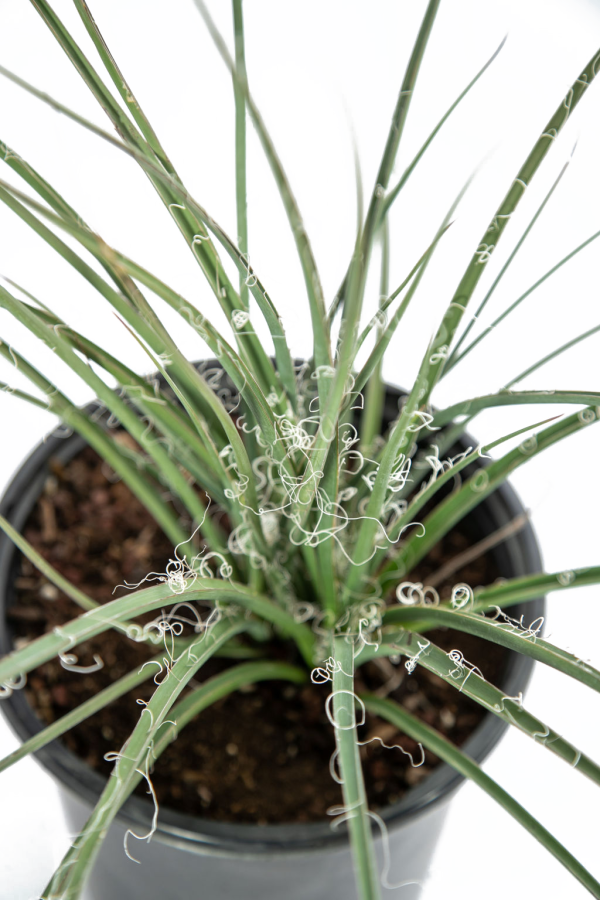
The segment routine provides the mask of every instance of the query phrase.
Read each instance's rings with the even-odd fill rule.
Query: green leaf
[[[385,291],[381,290],[381,302],[377,313],[365,327],[359,336],[356,343],[356,354],[362,346],[365,340],[376,326],[377,330],[377,339],[383,338],[385,318],[383,318],[390,306],[412,279],[421,269],[426,267],[434,247],[449,227],[451,223],[439,230],[435,237],[426,250],[421,256],[405,278],[392,294],[387,297],[387,286]],[[359,376],[359,380],[363,382],[364,378]],[[378,353],[380,362],[382,355]],[[395,321],[394,330],[398,323]],[[386,345],[390,342],[388,338]],[[389,249],[385,252],[389,254]]]
[[[13,348],[0,341],[0,354],[15,366],[47,396],[47,409],[61,418],[65,424],[83,437],[123,480],[148,510],[174,545],[186,541],[189,535],[181,526],[178,519],[171,506],[167,504],[154,484],[142,474],[144,468],[142,455],[125,450],[120,446],[94,421],[76,406],[23,357]]]
[[[536,742],[566,762],[596,784],[600,785],[600,767],[589,757],[528,711],[523,705],[521,696],[507,697],[504,692],[485,680],[478,669],[465,659],[460,651],[454,650],[447,653],[428,640],[426,636],[402,630],[387,635],[379,647],[368,654],[369,647],[361,654],[365,661],[378,655],[390,655],[402,653],[408,657],[407,666],[410,671],[418,664],[437,675],[461,693],[470,698],[504,721],[517,728]]]
[[[85,0],[74,0],[75,6],[99,54],[105,68],[122,99],[128,111],[134,120],[152,152],[164,168],[171,174],[176,173],[156,134],[123,75],[100,32]]]
[[[495,447],[507,441],[553,420],[547,419],[503,436],[487,445],[473,450],[469,449],[450,460],[446,461],[446,466],[434,475],[433,466],[430,480],[417,494],[410,502],[404,513],[398,515],[394,521],[388,527],[388,541],[394,544],[400,537],[404,529],[411,523],[415,523],[420,512],[435,496],[442,487],[457,476],[467,466],[480,461],[482,457]],[[380,548],[374,555],[371,570],[375,572],[389,550],[389,542],[385,546]],[[440,458],[436,455],[430,455],[428,464],[437,463]]]
[[[47,402],[28,393],[19,389],[13,387],[7,383],[0,381],[0,391],[9,395],[14,396],[18,399],[20,399],[46,411],[50,411]]]
[[[31,311],[28,306],[14,297],[0,285],[0,304],[59,356],[79,377],[93,389],[96,395],[119,420],[132,436],[144,449],[153,460],[172,491],[180,498],[196,524],[204,520],[206,508],[179,468],[172,460],[162,445],[148,435],[146,425],[115,392],[80,359],[60,333],[60,324],[50,327],[41,322]]]
[[[313,451],[311,466],[313,472],[322,471],[333,431],[340,410],[356,353],[356,344],[371,250],[380,225],[380,213],[399,145],[420,67],[439,6],[439,0],[429,0],[407,67],[394,112],[363,229],[359,232],[345,282],[340,333],[336,358],[336,371],[325,403],[320,402],[321,423]],[[369,371],[360,383],[354,384],[354,389],[361,390],[379,360],[371,357]],[[393,334],[394,325],[388,327],[377,343],[383,352],[386,336]],[[395,317],[396,325],[412,295],[410,290]],[[424,269],[422,268],[413,285],[413,292]]]
[[[246,165],[246,105],[244,92],[239,88],[239,83],[247,83],[244,42],[244,33],[242,0],[232,0],[235,44],[235,66],[237,77],[233,79],[235,110],[235,163],[237,228],[238,244],[241,253],[249,261],[248,252],[247,192],[246,187],[247,178]],[[247,278],[240,272],[239,292],[241,308],[247,310],[249,307]]]
[[[381,432],[383,411],[385,399],[385,387],[382,377],[382,360],[378,361],[367,383],[364,399],[364,405],[360,423],[360,450],[364,453],[369,451],[375,439]],[[357,344],[357,352],[370,331],[376,325],[376,341],[382,337],[385,324],[385,313],[394,297],[398,295],[410,278],[416,272],[419,262],[414,268],[399,288],[389,297],[389,271],[390,257],[389,234],[389,223],[386,218],[382,224],[380,231],[381,253],[381,266],[379,288],[379,309],[373,321],[368,324],[359,337]],[[420,262],[424,259],[425,253],[421,258]]]
[[[282,165],[261,115],[249,91],[247,79],[238,75],[236,66],[230,55],[225,43],[202,0],[194,0],[217,49],[230,72],[240,92],[244,97],[247,110],[254,124],[264,152],[272,172],[288,218],[300,260],[308,295],[314,339],[314,356],[317,367],[331,365],[331,354],[328,324],[320,279],[310,243],[304,227],[297,203]]]
[[[332,317],[338,305],[342,305],[344,319],[350,323],[346,328],[352,333],[360,312],[360,304],[372,245],[387,209],[385,193],[387,189],[397,155],[412,99],[420,68],[441,0],[429,0],[423,19],[408,62],[396,103],[386,141],[369,204],[359,252],[354,257],[360,259],[363,272],[355,287],[356,297],[350,299],[353,262],[351,262],[343,283],[337,295],[330,317]],[[349,314],[347,305],[358,307]]]
[[[158,346],[162,355],[167,355],[173,366],[174,375],[183,376],[177,385],[164,373],[196,425],[198,433],[233,491],[232,476],[225,468],[211,441],[210,430],[200,418],[193,394],[200,397],[203,409],[207,409],[221,426],[233,449],[240,472],[247,480],[247,488],[250,508],[259,510],[254,490],[254,478],[245,448],[233,421],[213,392],[180,352],[148,303],[138,291],[132,301],[141,314],[133,313],[130,306],[85,263],[13,198],[11,194],[0,187],[0,197],[84,275],[118,310],[139,334],[154,349]],[[88,367],[83,364],[54,328],[51,339],[29,313],[27,307],[0,287],[0,297],[36,335],[47,343],[86,381],[94,388],[108,408],[113,410],[136,439],[144,446],[171,482],[180,484],[176,491],[182,498],[198,522],[203,518],[196,495],[160,447],[145,437],[145,430],[127,408]],[[271,414],[268,405],[265,401],[260,407],[253,407],[259,416],[262,409],[266,415],[259,420],[263,426],[268,425]],[[275,433],[267,431],[267,438],[271,437],[276,454],[283,458],[284,449],[275,439]],[[262,536],[259,523],[252,516],[251,523],[256,538],[261,542]],[[186,391],[191,384],[192,397]],[[73,228],[66,222],[64,227]],[[155,359],[155,364],[164,372]]]
[[[482,300],[476,312],[456,344],[444,368],[443,375],[447,374],[462,355],[458,354],[459,349],[483,311],[489,300],[537,221],[569,166],[570,159],[563,167],[557,178],[529,223],[527,227]]]
[[[171,718],[175,722],[174,733],[165,734],[159,738],[153,749],[153,755],[157,758],[168,743],[203,709],[242,686],[261,680],[274,679],[285,679],[299,684],[307,680],[307,671],[284,663],[261,660],[239,665],[211,678],[193,691],[173,708]],[[139,669],[131,672],[116,681],[23,743],[17,750],[0,760],[0,773],[28,755],[34,753],[84,720],[150,678],[156,675],[155,664],[164,665],[165,649]],[[194,636],[181,643],[178,655],[183,653],[198,639]],[[221,644],[214,655],[219,656],[227,650],[227,644]]]
[[[8,186],[0,184],[0,200],[10,208],[71,266],[80,274],[107,300],[125,321],[141,335],[158,355],[168,354],[169,346],[164,341],[164,328],[161,335],[157,334],[152,325],[138,310],[131,297],[113,289],[100,275],[28,210],[24,205],[15,199],[16,191]],[[198,376],[188,362],[175,352],[173,364],[183,383],[190,390],[198,392]],[[139,292],[136,288],[136,303],[140,298]],[[72,230],[86,231],[80,226],[76,227]],[[46,216],[53,215],[47,211]],[[215,457],[218,463],[218,452]],[[30,199],[29,204],[34,205]]]
[[[598,405],[600,401],[600,392],[563,391],[559,390],[524,391],[518,392],[505,389],[496,393],[458,402],[435,413],[431,427],[443,427],[451,422],[459,416],[466,415],[472,417],[481,410],[500,406],[530,404],[563,404]]]
[[[446,498],[423,521],[422,531],[410,535],[394,558],[383,568],[377,579],[379,583],[404,577],[451,528],[493,491],[518,467],[548,447],[598,420],[595,408],[587,407],[581,411],[561,419],[558,423],[547,428],[523,442],[520,446],[476,472],[460,489]]]
[[[496,605],[503,608],[543,596],[547,593],[575,587],[582,587],[600,584],[600,566],[592,566],[550,573],[544,573],[524,576],[507,580],[485,587],[476,589],[473,609],[482,610]]]
[[[340,769],[344,806],[339,812],[342,821],[347,821],[353,855],[357,885],[361,900],[379,900],[381,893],[365,788],[358,746],[354,685],[354,646],[351,638],[344,633],[333,638],[334,657],[332,703],[327,702],[328,715],[334,727],[337,751],[337,761]]]
[[[552,667],[600,692],[600,673],[579,658],[541,639],[537,633],[543,622],[542,618],[527,627],[520,622],[505,616],[498,608],[496,618],[489,618],[484,615],[467,612],[457,609],[416,606],[393,606],[386,610],[383,617],[384,625],[391,624],[408,625],[412,630],[417,629],[421,632],[434,627],[443,627],[471,634],[508,648]]]
[[[168,722],[168,715],[174,703],[191,679],[219,647],[246,627],[243,618],[229,620],[225,618],[214,622],[190,645],[189,649],[172,661],[165,659],[164,664],[166,671],[148,703],[144,707],[137,723],[127,741],[126,748],[115,754],[114,770],[84,828],[64,857],[43,894],[44,897],[60,896],[66,900],[77,900],[87,875],[93,865],[109,827],[130,792],[138,772],[148,777],[152,759],[151,748]]]
[[[7,183],[0,181],[0,186],[13,198],[11,208],[19,215],[87,278],[91,272],[79,258],[69,256],[66,244],[52,242],[51,232],[38,226],[37,220],[25,215],[22,207],[16,204],[16,198],[74,237],[99,260],[120,289],[125,292],[135,290],[135,285],[126,276],[132,277],[151,289],[180,313],[208,344],[215,355],[223,358],[229,375],[243,389],[247,377],[269,388],[278,385],[278,379],[271,366],[265,377],[264,367],[250,370],[234,352],[219,332],[199,310],[155,276],[111,247],[90,229],[38,173],[5,145],[0,142],[0,153],[4,147],[5,161],[23,177],[55,211],[56,215]],[[297,391],[292,360],[281,320],[273,303],[266,290],[251,268],[246,258],[210,215],[179,185],[134,151],[122,144],[111,140],[114,145],[134,158],[140,165],[173,188],[181,199],[198,214],[204,225],[215,235],[238,268],[240,275],[251,285],[250,289],[270,330],[281,381],[293,409],[297,408]],[[250,325],[239,324],[235,314],[240,310],[229,310],[228,315],[235,337],[243,336]],[[115,305],[114,294],[103,294]],[[279,412],[285,412],[285,406],[278,403]],[[0,198],[6,203],[6,194],[0,193]],[[120,313],[127,319],[126,311],[121,308]]]
[[[567,350],[600,331],[600,325],[597,325],[563,344],[553,351],[546,355],[512,379],[505,385],[505,389],[509,389],[515,384],[522,380],[530,374]]]
[[[16,531],[4,517],[0,515],[0,528],[12,541],[15,545],[33,564],[39,571],[84,610],[96,609],[98,605],[95,601],[61,575],[46,561],[20,533]]]
[[[449,108],[437,124],[402,175],[397,185],[386,195],[381,215],[386,217],[390,208],[420,161],[422,157],[444,124],[471,89],[495,60],[503,48],[506,41],[506,36],[494,53]]]
[[[484,330],[478,337],[473,340],[461,354],[454,356],[451,368],[461,360],[469,353],[494,329],[529,296],[540,286],[566,263],[599,237],[600,231],[597,231],[552,267],[521,295],[502,313],[488,326]]]
[[[597,74],[596,66],[598,55],[597,51],[569,89],[520,169],[481,240],[454,294],[432,344],[432,352],[424,358],[418,379],[427,383],[427,389],[422,401],[428,400],[432,389],[442,372],[449,347],[467,306],[493,252],[496,248],[508,223],[536,172],[545,158],[551,146]]]
[[[369,694],[360,695],[368,711],[391,723],[416,741],[420,742],[458,772],[471,780],[480,787],[531,834],[582,883],[596,899],[600,897],[600,885],[569,851],[509,794],[484,772],[473,760],[430,727],[392,700],[379,698]]]
[[[238,605],[277,627],[284,636],[294,640],[308,665],[313,665],[314,636],[309,628],[268,598],[239,583],[212,578],[192,575],[181,584],[177,583],[170,587],[166,573],[163,582],[153,587],[141,589],[91,610],[49,633],[41,636],[19,650],[15,650],[0,659],[0,684],[12,681],[58,655],[67,653],[84,641],[111,628],[118,628],[135,640],[144,635],[140,625],[126,623],[140,615],[183,602],[208,601],[214,606],[229,603]],[[56,584],[56,574],[47,571],[46,576]],[[0,528],[4,529],[4,521],[0,516]]]
[[[21,287],[12,282],[17,289],[25,293],[43,308],[27,307],[30,312],[51,327],[60,326],[60,333],[74,349],[78,350],[114,377],[138,409],[148,424],[158,431],[168,443],[168,452],[194,476],[197,482],[224,508],[228,508],[229,502],[223,491],[219,478],[219,472],[214,469],[212,462],[196,432],[192,430],[182,411],[167,398],[156,382],[151,383],[135,373],[105,350],[70,328]],[[227,543],[227,538],[215,521],[206,517],[201,530],[213,549],[223,549]],[[137,467],[149,468],[143,455],[130,451]],[[54,397],[50,397],[47,404],[41,404],[52,411]],[[81,419],[87,419],[85,413],[80,411]],[[154,476],[159,476],[157,469],[152,469]],[[235,508],[230,512],[235,516]],[[8,360],[9,354],[4,354]]]
[[[65,715],[57,719],[50,725],[40,731],[24,742],[13,752],[0,760],[0,772],[5,770],[31,753],[36,752],[87,718],[155,675],[157,670],[153,666],[158,665],[162,668],[166,652],[164,648],[159,654],[148,660],[147,664],[114,681],[106,688],[100,691]],[[193,640],[188,640],[190,646]]]
[[[353,566],[350,572],[342,602],[344,606],[354,594],[359,591],[359,581],[366,576],[366,565],[374,556],[377,551],[376,544],[377,537],[381,532],[381,520],[389,482],[398,460],[398,441],[402,439],[403,429],[402,422],[408,421],[417,402],[416,398],[419,393],[415,386],[404,406],[399,419],[392,427],[380,455],[376,476],[370,492],[353,555]],[[375,367],[383,357],[394,333],[419,285],[439,240],[449,226],[451,217],[474,178],[474,172],[466,182],[448,211],[405,297],[373,349],[368,359],[356,377],[354,385],[355,390],[362,390]],[[362,499],[366,493],[366,485],[359,482],[358,498]]]
[[[526,189],[553,142],[584,93],[595,77],[598,54],[595,54],[571,87],[522,166],[492,221],[486,230],[450,302],[435,336],[423,358],[416,380],[387,444],[373,490],[371,508],[363,526],[364,533],[369,536],[369,541],[361,542],[361,552],[365,549],[364,543],[371,544],[376,532],[375,523],[378,518],[384,490],[394,466],[403,458],[408,458],[412,452],[418,433],[423,426],[423,416],[427,410],[431,393],[443,370],[450,346],[463,315],[489,259]]]
[[[237,469],[230,466],[226,469],[227,473],[233,468],[235,473],[231,478],[231,486],[228,490],[231,501],[239,501],[240,507],[250,510],[249,529],[253,538],[254,550],[261,558],[266,567],[268,551],[259,519],[260,513],[252,465],[246,448],[240,436],[236,425],[207,385],[206,390],[212,395],[215,412],[223,424],[225,432],[229,438]],[[198,416],[196,411],[171,377],[168,372],[152,354],[135,333],[128,329],[136,340],[150,357],[156,367],[175,392],[202,436],[206,431],[206,425]],[[278,566],[270,565],[265,574],[277,599],[285,606],[287,601],[287,593],[284,575]]]
[[[40,99],[133,157],[148,174],[162,201],[184,236],[189,247],[207,279],[214,293],[230,320],[239,305],[239,298],[230,282],[213,245],[202,223],[184,201],[187,193],[177,178],[154,161],[156,157],[123,112],[66,28],[44,0],[32,0],[44,20],[112,122],[118,133],[126,143],[122,143],[55,100],[5,69],[0,68],[0,72]],[[235,332],[241,347],[245,348],[254,362],[257,372],[269,382],[274,373],[272,365],[252,327],[247,323]]]

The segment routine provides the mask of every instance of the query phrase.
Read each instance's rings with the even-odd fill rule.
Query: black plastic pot
[[[162,900],[166,897],[209,900],[241,900],[258,895],[266,900],[317,900],[348,900],[355,895],[353,865],[344,826],[334,833],[328,823],[269,826],[238,825],[211,821],[164,809],[160,811],[158,829],[150,842],[130,840],[131,850],[142,865],[135,865],[123,852],[123,836],[129,827],[139,835],[148,832],[154,808],[149,801],[131,796],[112,825],[88,885],[94,900]],[[386,892],[386,896],[412,900],[418,897],[439,835],[450,797],[464,779],[443,763],[398,802],[380,813],[388,828],[392,865],[390,881],[418,882],[400,890]],[[43,489],[51,456],[65,464],[85,446],[82,438],[50,436],[32,452],[9,486],[0,505],[0,513],[21,530]],[[59,782],[71,830],[82,828],[106,781],[57,741],[37,752],[37,759]],[[520,532],[492,550],[502,577],[520,576],[541,570],[541,559],[533,531],[528,524]],[[468,516],[469,525],[477,539],[491,534],[524,511],[511,486],[504,485]],[[0,654],[11,650],[11,636],[5,622],[5,608],[14,601],[14,575],[18,554],[10,540],[0,536]],[[0,706],[16,734],[24,741],[44,727],[20,692],[16,692]],[[481,763],[498,741],[507,725],[490,713],[486,716],[463,747],[470,756]],[[530,677],[532,660],[512,654],[500,686],[508,696],[523,691]],[[514,608],[512,615],[530,622],[543,614],[544,601],[540,599]],[[399,393],[391,389],[388,395],[389,419],[393,417]]]

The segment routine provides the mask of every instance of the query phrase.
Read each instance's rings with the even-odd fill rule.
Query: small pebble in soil
[[[209,788],[204,785],[197,785],[196,791],[201,800],[202,808],[207,808],[210,804],[212,800],[212,793]]]
[[[50,496],[54,495],[57,491],[59,484],[57,478],[52,475],[45,480],[44,487],[44,493]]]
[[[454,713],[450,709],[444,708],[439,711],[439,717],[442,724],[447,730],[453,728],[456,723],[456,717]]]
[[[54,685],[51,690],[51,697],[55,704],[61,707],[66,707],[69,703],[69,694],[65,685]]]
[[[183,781],[187,784],[197,784],[202,781],[203,777],[201,773],[194,769],[185,768],[182,772],[182,777]]]
[[[415,785],[425,778],[427,774],[431,771],[431,768],[424,765],[416,768],[409,767],[405,773],[405,781],[411,786]]]
[[[414,712],[421,704],[422,696],[420,692],[405,696],[403,703],[404,707],[410,712]]]
[[[13,642],[15,650],[19,650],[26,646],[31,642],[30,639],[22,637],[16,637]]]

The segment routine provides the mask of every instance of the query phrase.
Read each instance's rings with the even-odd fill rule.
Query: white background
[[[419,80],[395,172],[397,178],[440,116],[508,33],[505,49],[457,112],[401,195],[392,218],[392,286],[399,282],[424,250],[465,179],[484,161],[394,341],[384,372],[389,381],[408,385],[459,276],[530,147],[574,79],[600,45],[600,4],[587,0],[482,4],[473,0],[446,0],[441,6]],[[330,300],[347,266],[355,229],[355,196],[351,136],[355,132],[367,192],[371,188],[403,70],[425,6],[423,0],[280,3],[258,0],[245,4],[249,81],[289,174]],[[108,0],[91,6],[109,44],[192,194],[235,236],[231,83],[191,2],[166,3],[155,0]],[[0,136],[45,176],[105,239],[169,281],[222,325],[223,320],[177,232],[135,164],[11,84],[0,82]],[[599,228],[600,85],[591,87],[523,201],[482,281],[486,289],[578,141],[571,167],[485,313],[485,325],[560,258]],[[537,843],[477,789],[467,785],[454,801],[423,900],[457,895],[462,899],[540,896],[582,898],[588,895]],[[539,290],[442,383],[433,400],[438,405],[492,391],[565,340],[598,323],[598,244],[591,246]],[[517,471],[512,481],[532,515],[548,571],[598,564],[598,429],[592,427]],[[534,814],[599,878],[595,786],[518,732],[505,738],[484,768]],[[0,882],[5,900],[26,900],[38,892],[68,843],[52,782],[33,762],[25,761],[0,777]],[[102,302],[23,225],[3,209],[0,213],[0,273],[13,278],[71,322],[143,372],[149,363]],[[281,311],[294,355],[310,354],[309,321],[301,275],[282,209],[255,136],[251,133],[249,153],[250,259]],[[0,63],[107,128],[99,109],[31,6],[23,0],[0,0]],[[538,666],[526,700],[529,709],[593,757],[599,758],[598,698],[585,688]],[[600,666],[598,588],[567,591],[549,598],[547,632],[559,644]],[[1,393],[0,487],[53,423],[49,416]],[[595,337],[528,378],[521,388],[600,390],[599,339]],[[0,311],[0,335],[55,378],[77,403],[89,398],[56,361]],[[524,407],[481,414],[472,429],[483,442],[565,409]],[[189,355],[201,358],[207,350],[167,314]],[[231,33],[229,4],[212,2],[215,15],[228,37]],[[16,741],[0,721],[0,755],[10,752]],[[81,33],[80,23],[67,0],[55,7]],[[2,362],[0,378],[16,386],[28,387]]]

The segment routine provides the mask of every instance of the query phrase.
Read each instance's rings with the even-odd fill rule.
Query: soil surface
[[[271,681],[247,687],[217,702],[188,725],[157,761],[151,779],[160,805],[218,820],[261,824],[317,821],[326,818],[328,809],[341,803],[341,792],[328,771],[335,740],[323,708],[331,686]],[[126,486],[112,477],[110,470],[89,447],[64,468],[54,460],[43,493],[24,530],[25,537],[58,571],[100,603],[125,593],[114,585],[139,582],[150,572],[163,573],[174,549]],[[90,665],[97,653],[105,665],[93,675],[66,671],[56,659],[31,673],[25,691],[39,718],[49,724],[147,660],[156,651],[111,630],[76,648],[80,666]],[[363,685],[391,697],[460,746],[485,715],[479,706],[420,666],[410,676],[402,664],[396,669],[387,662],[366,664],[358,673]],[[65,734],[60,740],[93,767],[109,776],[112,766],[103,755],[120,750],[141,712],[137,700],[148,700],[154,686],[150,680]],[[78,615],[81,610],[22,557],[16,581],[17,599],[7,612],[17,647]],[[384,749],[375,742],[361,749],[370,806],[377,809],[396,801],[439,762],[434,755],[425,750],[425,764],[415,768],[401,751]],[[429,631],[428,637],[447,651],[457,649],[493,683],[501,678],[508,656],[504,649],[470,636],[446,630]],[[439,585],[440,597],[448,596],[453,584],[463,582],[475,586],[492,582],[499,575],[489,554],[458,570],[449,582]],[[457,529],[408,578],[419,582],[469,545],[469,539]],[[360,738],[364,741],[378,734],[387,745],[397,743],[420,759],[416,743],[376,717],[368,716]],[[201,671],[195,684],[238,662],[215,657]],[[293,647],[282,642],[265,648],[270,656],[298,663]],[[146,796],[147,787],[141,782],[136,792]]]

